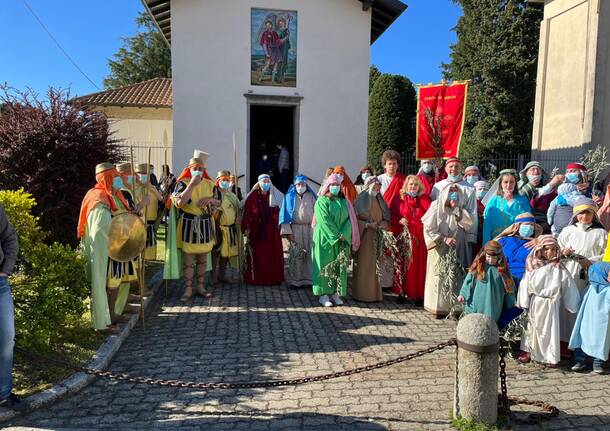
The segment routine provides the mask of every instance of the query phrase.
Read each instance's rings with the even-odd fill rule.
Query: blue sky
[[[142,7],[139,0],[105,0],[100,2],[85,0],[26,0],[67,52],[93,81],[101,89],[103,79],[108,73],[107,59],[111,57],[121,45],[121,37],[132,35],[136,30],[134,19]],[[455,41],[455,35],[451,30],[455,25],[461,11],[451,0],[407,0],[408,9],[372,47],[371,60],[384,72],[407,75],[414,83],[426,83],[441,80],[440,64],[449,60],[449,45]],[[3,0],[0,10],[0,38],[3,42],[0,64],[0,82],[8,84],[19,89],[31,88],[42,93],[51,85],[65,88],[70,87],[74,96],[98,91],[65,57],[26,8],[22,0]]]

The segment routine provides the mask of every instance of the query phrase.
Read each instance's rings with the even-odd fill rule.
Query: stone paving
[[[455,331],[455,322],[435,319],[420,309],[397,304],[389,294],[383,304],[364,304],[349,299],[344,307],[321,308],[308,290],[288,290],[284,287],[222,287],[215,289],[212,299],[197,298],[189,307],[179,303],[180,285],[170,285],[170,298],[164,298],[162,292],[149,309],[146,330],[138,326],[123,346],[111,365],[111,370],[149,377],[208,382],[257,381],[316,375],[370,364],[409,353],[451,338]],[[82,391],[54,405],[0,426],[29,427],[47,429],[290,430],[448,430],[451,410],[455,353],[453,347],[387,368],[339,379],[293,387],[253,390],[215,390],[209,391],[143,386],[99,379]],[[509,394],[548,401],[563,410],[559,417],[541,426],[517,427],[513,429],[610,430],[610,377],[518,365],[511,360],[508,368]]]

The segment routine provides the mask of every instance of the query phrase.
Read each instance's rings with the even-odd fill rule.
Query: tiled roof
[[[172,108],[172,82],[171,78],[155,78],[153,79],[130,85],[104,91],[83,96],[73,99],[71,103],[90,106],[119,106],[142,107],[155,107],[159,108],[164,107]]]

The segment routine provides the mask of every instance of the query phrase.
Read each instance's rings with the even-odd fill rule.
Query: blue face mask
[[[428,163],[422,165],[422,171],[427,174],[429,174],[431,173],[433,169],[433,165]]]
[[[145,174],[140,174],[139,177],[141,182],[147,182],[148,176]]]
[[[230,182],[225,180],[223,180],[219,182],[219,185],[221,189],[228,189],[230,186]]]
[[[193,178],[202,176],[202,172],[197,170],[191,170],[191,175]]]
[[[528,175],[527,177],[529,182],[532,182],[541,180],[541,175]]]
[[[459,201],[459,193],[457,192],[450,192],[448,195],[448,200],[451,201]]]
[[[267,182],[261,182],[260,185],[261,190],[268,192],[269,191],[271,187],[271,183]]]
[[[128,174],[127,179],[128,184],[134,184],[134,179],[133,175],[129,175]]]
[[[524,238],[530,238],[533,236],[534,232],[534,227],[531,225],[521,225],[519,229],[519,235]]]
[[[478,200],[482,200],[486,194],[488,192],[485,190],[480,190],[476,192],[476,196]]]
[[[470,175],[466,177],[466,181],[471,185],[473,185],[479,180],[479,176],[474,175]]]
[[[448,175],[447,178],[448,181],[453,182],[457,182],[461,181],[462,177],[462,175],[452,176],[453,175]]]
[[[344,176],[341,174],[336,174],[337,177],[340,182],[342,183],[344,179]]]
[[[362,174],[361,173],[361,177],[363,181],[363,182],[370,177],[371,177],[371,174],[367,172],[366,172]]]
[[[565,176],[567,182],[573,184],[578,184],[579,180],[579,174],[575,173],[570,173]]]
[[[112,185],[113,189],[118,190],[119,190],[124,187],[124,185],[121,177],[119,176],[115,176],[117,177],[114,177]]]
[[[335,196],[338,195],[341,189],[341,187],[337,185],[332,185],[330,186],[329,187],[329,192],[333,195]]]
[[[408,195],[414,198],[416,198],[418,196],[418,192],[407,192]]]

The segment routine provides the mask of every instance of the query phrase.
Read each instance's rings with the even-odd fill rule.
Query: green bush
[[[19,346],[39,350],[46,350],[66,327],[82,317],[87,307],[86,301],[89,289],[86,274],[85,259],[69,246],[56,243],[49,245],[42,242],[44,236],[37,219],[31,212],[36,203],[30,195],[22,190],[16,191],[0,191],[0,204],[4,205],[9,219],[16,229],[20,240],[20,251],[19,264],[15,273],[11,278],[15,307],[16,341]]]

